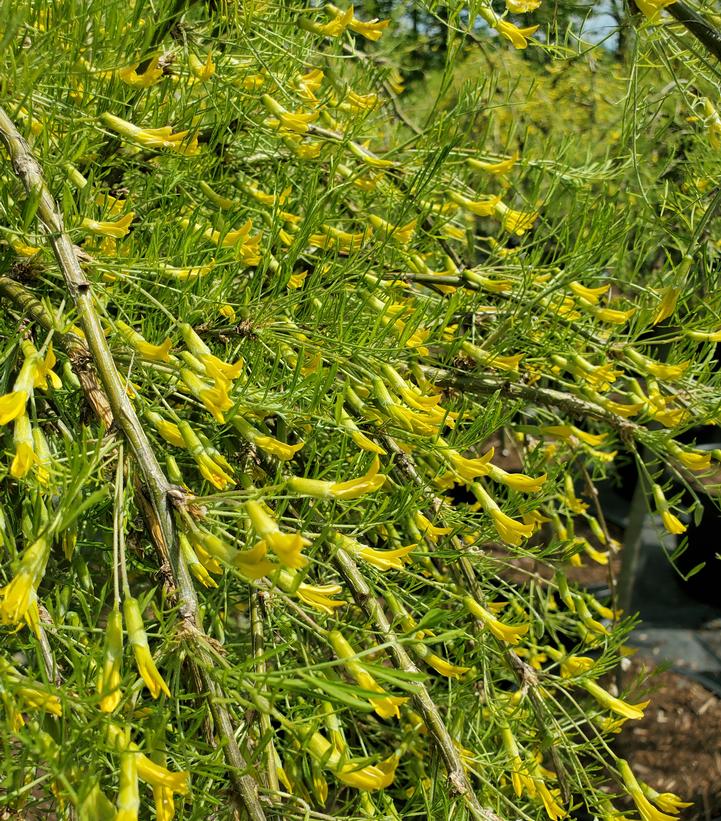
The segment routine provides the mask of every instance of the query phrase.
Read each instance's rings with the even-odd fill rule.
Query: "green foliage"
[[[617,667],[634,617],[611,601],[601,602],[568,579],[581,561],[607,564],[617,548],[595,499],[595,485],[625,459],[636,460],[652,506],[671,533],[685,530],[680,491],[713,492],[711,458],[678,437],[719,417],[719,379],[713,359],[721,333],[716,241],[721,121],[710,101],[718,91],[718,75],[689,35],[662,16],[641,22],[627,64],[595,48],[532,44],[544,60],[526,60],[505,41],[520,37],[491,6],[414,8],[444,26],[444,65],[404,90],[408,35],[351,12],[271,4],[37,2],[3,5],[1,133],[11,157],[1,171],[0,404],[4,457],[0,462],[2,779],[0,803],[17,812],[85,818],[232,818],[238,803],[254,818],[504,818],[619,817],[612,796],[629,795],[646,821],[668,821],[679,807],[638,782],[609,746],[620,722],[642,715],[643,682],[614,699],[603,676]],[[69,268],[53,206],[11,128],[19,127],[60,211],[81,268]]]

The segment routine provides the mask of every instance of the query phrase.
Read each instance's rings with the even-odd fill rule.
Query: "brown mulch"
[[[721,699],[697,681],[667,670],[652,676],[651,685],[655,691],[650,695],[651,701],[642,720],[627,722],[614,745],[618,755],[628,760],[635,774],[659,792],[674,792],[686,801],[694,801],[694,806],[682,812],[682,819],[710,821],[721,816]]]

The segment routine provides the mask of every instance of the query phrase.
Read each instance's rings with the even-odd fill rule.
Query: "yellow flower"
[[[687,450],[681,448],[672,442],[669,447],[670,452],[687,468],[695,472],[701,472],[709,470],[711,466],[711,456],[710,452]]]
[[[476,169],[482,170],[493,175],[503,175],[512,170],[519,158],[518,151],[512,157],[502,160],[494,162],[489,162],[478,160],[470,157],[467,161],[470,166]],[[521,0],[521,2],[534,3],[540,4],[540,0]],[[510,2],[518,2],[518,0],[510,0]]]
[[[676,535],[680,535],[686,532],[686,526],[673,514],[669,510],[660,511],[663,524],[666,530],[671,534]]]
[[[252,549],[244,551],[237,551],[232,564],[247,578],[251,580],[255,580],[266,576],[278,568],[276,565],[266,559],[267,551],[266,545],[264,541],[259,541]]]
[[[215,64],[212,58],[212,52],[209,50],[205,62],[202,62],[195,54],[190,54],[189,59],[189,65],[191,73],[198,79],[202,81],[206,81],[212,77],[215,72]]]
[[[359,557],[383,572],[393,569],[401,570],[404,564],[403,560],[417,545],[413,545],[387,550],[379,550],[363,545],[355,540],[338,533],[336,539],[346,550]]]
[[[595,663],[592,658],[584,656],[575,656],[571,655],[564,658],[560,666],[562,676],[568,678],[583,675],[593,668]]]
[[[509,545],[519,546],[523,540],[532,537],[534,530],[534,525],[521,523],[504,514],[497,504],[485,490],[480,483],[472,482],[470,488],[484,510],[489,515],[500,538]]]
[[[153,787],[153,794],[155,803],[156,817],[157,821],[173,821],[175,814],[175,808],[172,790],[165,787]]]
[[[383,474],[378,473],[380,466],[379,456],[375,455],[367,473],[361,477],[343,482],[333,482],[308,479],[300,477],[291,477],[288,481],[289,488],[298,493],[319,498],[354,499],[377,490],[384,484],[387,477]]]
[[[628,763],[622,759],[617,759],[616,763],[624,783],[628,791],[644,821],[676,821],[675,815],[670,815],[657,810],[649,801],[644,794]]]
[[[178,533],[178,539],[180,548],[187,563],[190,571],[195,578],[206,588],[216,588],[219,586],[210,575],[209,571],[199,559],[192,547],[187,537],[184,533]]]
[[[15,420],[13,438],[15,446],[15,454],[10,469],[10,473],[13,478],[18,479],[25,477],[32,467],[38,461],[34,449],[33,433],[30,420],[27,415],[23,414]]]
[[[146,409],[144,413],[145,417],[150,421],[164,440],[175,447],[184,448],[186,445],[178,426],[162,418],[158,413]]]
[[[682,289],[673,287],[666,287],[661,293],[661,300],[651,325],[658,324],[669,317],[674,313],[677,301]]]
[[[271,454],[282,461],[288,461],[292,459],[298,451],[302,449],[304,445],[302,441],[294,445],[287,444],[267,435],[262,434],[240,416],[235,416],[232,421],[233,424],[246,439],[265,451]]]
[[[671,792],[659,793],[648,785],[640,781],[640,785],[645,795],[659,807],[663,811],[671,814],[678,815],[681,809],[693,806],[693,802],[684,802],[681,798]]]
[[[334,16],[327,24],[313,24],[313,30],[317,33],[331,37],[337,37],[345,33],[353,18],[354,10],[352,4],[346,11],[342,13],[337,9],[333,9]],[[329,7],[329,11],[333,10]]]
[[[132,597],[126,596],[123,605],[128,639],[133,651],[138,670],[153,698],[158,698],[161,691],[170,698],[170,692],[163,678],[157,669],[150,652],[146,633],[144,627],[138,601]]]
[[[392,167],[396,164],[393,161],[380,158],[375,154],[359,144],[353,141],[349,141],[349,148],[354,155],[368,165],[377,168],[387,168]]]
[[[655,18],[663,8],[672,4],[676,0],[637,0],[637,6],[646,17]]]
[[[97,221],[93,219],[85,217],[82,221],[81,226],[92,233],[115,238],[124,238],[129,232],[131,223],[134,217],[134,212],[130,212],[123,217],[115,221]]]
[[[424,514],[419,511],[415,511],[413,517],[416,524],[422,535],[426,536],[434,543],[438,543],[438,537],[447,535],[452,532],[452,528],[448,527],[440,527],[433,524]]]
[[[113,712],[121,700],[121,693],[120,689],[123,646],[123,639],[122,616],[119,609],[116,605],[109,615],[106,627],[102,666],[99,667],[96,685],[97,694],[101,697],[98,705],[100,710],[107,713]]]
[[[194,373],[185,367],[180,372],[182,380],[192,393],[196,396],[219,423],[224,424],[225,420],[223,412],[232,408],[233,404],[227,393],[226,383],[222,383],[216,379],[215,384],[211,386],[204,382]]]
[[[117,725],[108,724],[108,739],[111,746],[119,752],[131,751],[137,754],[136,762],[138,775],[140,779],[154,787],[164,787],[175,793],[185,795],[189,792],[189,773],[185,771],[172,772],[163,766],[152,761],[146,756],[138,751],[138,745],[128,740],[125,734]]]
[[[26,403],[28,399],[28,392],[21,390],[15,390],[12,392],[0,397],[0,425],[5,425],[12,421],[24,413]]]
[[[520,28],[504,19],[496,18],[492,24],[499,34],[510,41],[516,49],[525,49],[528,45],[528,40],[536,31],[540,27],[537,25],[528,27]]]
[[[521,797],[524,788],[530,797],[534,797],[536,793],[536,786],[529,774],[528,769],[523,762],[515,739],[510,728],[506,725],[501,727],[501,735],[504,748],[509,760],[511,775],[511,781],[514,792],[517,797]]]
[[[44,359],[41,359],[38,353],[31,344],[27,343],[27,351],[26,356],[35,355],[35,372],[33,386],[47,391],[49,381],[53,388],[58,388],[62,387],[62,383],[59,377],[52,370],[57,361],[53,350],[52,341],[48,345]],[[26,342],[22,347],[26,350]]]
[[[529,493],[534,493],[540,491],[547,478],[547,474],[542,474],[541,476],[533,478],[521,473],[510,473],[489,463],[488,468],[488,474],[493,480],[504,484],[514,490]]]
[[[594,288],[590,288],[577,281],[571,282],[569,287],[573,293],[585,299],[593,304],[597,304],[600,297],[608,293],[609,289],[609,285],[605,285]]]
[[[531,229],[539,216],[539,212],[525,212],[512,209],[500,201],[495,204],[495,215],[501,219],[504,229],[519,236]],[[524,32],[529,31],[529,29],[515,29],[518,31]],[[531,27],[531,33],[536,30],[539,26]]]
[[[147,88],[159,82],[163,76],[163,68],[159,65],[160,61],[160,57],[154,57],[147,66],[145,70],[142,74],[138,74],[137,70],[139,63],[134,64],[118,70],[117,74],[120,80],[129,85],[135,88]]]
[[[168,126],[152,129],[144,129],[105,111],[101,116],[101,120],[110,128],[125,137],[132,139],[144,146],[154,148],[165,148],[186,155],[192,155],[198,153],[198,139],[196,134],[189,142],[187,138],[189,131],[184,131],[173,133],[172,128]]]
[[[496,638],[508,644],[515,645],[520,641],[521,637],[527,634],[530,626],[529,624],[513,625],[507,625],[498,620],[487,610],[480,605],[470,596],[464,596],[463,602],[467,610],[487,627]]]
[[[363,667],[351,645],[340,632],[335,630],[328,633],[328,638],[338,658],[344,661],[344,665],[351,675],[362,688],[382,694],[378,697],[370,697],[369,700],[376,713],[383,718],[400,717],[399,706],[406,702],[409,698],[389,696],[370,674]]]
[[[120,754],[120,770],[118,799],[117,803],[118,811],[115,817],[115,821],[137,821],[140,802],[138,783],[137,753],[127,751]]]
[[[321,612],[332,615],[334,610],[347,604],[344,600],[336,600],[332,598],[342,592],[341,586],[336,584],[313,585],[302,583],[296,586],[293,574],[285,570],[280,570],[274,579],[280,588],[288,592],[293,592],[305,603]]]
[[[514,14],[521,14],[531,12],[537,9],[541,4],[541,0],[506,0],[506,7],[508,11]]]
[[[643,718],[643,711],[650,702],[646,701],[636,705],[632,705],[611,695],[592,680],[582,680],[579,685],[584,687],[601,705],[624,718],[637,720]]]
[[[17,573],[7,585],[0,589],[0,624],[19,624],[23,619],[27,619],[36,601],[36,590],[43,576],[49,555],[50,549],[50,543],[46,535],[41,535],[24,551],[20,560]]]
[[[657,484],[653,484],[652,488],[652,492],[656,505],[664,526],[668,532],[674,535],[680,535],[686,531],[686,526],[670,511],[668,503],[664,496],[662,488]]]
[[[281,127],[296,133],[303,134],[307,132],[309,128],[309,124],[319,117],[317,112],[304,113],[300,112],[291,112],[287,110],[268,94],[262,94],[261,99],[268,110],[275,114],[278,119],[267,121],[272,125],[276,127]]]
[[[402,226],[396,225],[385,220],[374,214],[369,214],[368,218],[374,228],[380,232],[383,237],[388,238],[392,238],[402,245],[406,245],[410,243],[413,237],[417,221],[414,219]]]
[[[380,20],[376,18],[365,22],[359,20],[353,17],[349,25],[350,29],[371,41],[376,41],[381,37],[384,30],[388,27],[390,20]]]
[[[171,340],[167,338],[159,345],[155,345],[150,343],[140,334],[121,320],[115,320],[115,327],[126,341],[145,358],[153,361],[166,362],[170,362],[170,350],[172,346]]]
[[[254,529],[265,545],[269,546],[284,565],[293,568],[300,568],[306,565],[308,560],[301,552],[303,547],[311,543],[299,533],[282,533],[276,522],[269,513],[264,504],[250,499],[244,506],[249,516]]]
[[[337,420],[344,430],[348,431],[353,441],[363,450],[381,455],[386,455],[386,451],[378,444],[366,436],[358,427],[354,421],[345,410],[341,407],[339,411],[339,416]]]
[[[500,197],[496,196],[485,198],[481,200],[472,200],[455,191],[451,190],[448,194],[451,200],[477,215],[486,217],[494,214],[496,207],[500,202]]]
[[[177,431],[181,438],[181,447],[186,447],[196,463],[203,477],[219,490],[223,490],[235,484],[230,466],[221,458],[225,464],[220,464],[218,458],[219,454],[215,457],[204,445],[192,429],[188,422],[183,420],[177,426],[172,426]],[[165,436],[158,424],[159,432],[172,444],[176,443]],[[174,436],[175,432],[171,429],[166,431]]]

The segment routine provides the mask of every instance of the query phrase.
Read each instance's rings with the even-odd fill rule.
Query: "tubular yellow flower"
[[[395,225],[374,214],[369,214],[368,219],[376,230],[385,238],[393,238],[402,245],[406,245],[412,240],[416,225],[416,220],[411,221],[402,226]]]
[[[399,706],[409,700],[405,697],[397,697],[388,695],[372,676],[363,667],[351,645],[339,631],[331,631],[327,636],[338,658],[344,662],[344,666],[360,686],[367,690],[379,693],[379,697],[372,697],[368,699],[377,714],[383,718],[400,717]]]
[[[166,362],[170,361],[170,350],[172,346],[171,340],[167,338],[159,345],[155,345],[150,343],[140,334],[121,320],[115,320],[115,327],[123,338],[139,353],[145,358],[153,361]]]
[[[187,421],[181,420],[176,428],[182,440],[182,446],[186,447],[197,464],[202,476],[216,488],[222,490],[235,484],[231,468],[219,454],[215,458],[202,443]],[[220,464],[221,459],[225,464]],[[169,432],[174,434],[174,430]]]
[[[363,495],[374,492],[383,485],[387,477],[383,474],[378,473],[380,466],[379,456],[375,455],[367,473],[361,477],[343,482],[333,482],[308,479],[300,477],[291,477],[288,481],[288,487],[299,494],[321,498],[332,498],[348,500],[357,498]]]
[[[678,298],[682,290],[681,288],[667,287],[661,293],[661,300],[656,313],[651,324],[655,325],[672,316],[675,310]]]
[[[481,200],[472,200],[455,191],[451,190],[448,195],[452,201],[460,205],[465,209],[470,211],[476,215],[485,217],[493,215],[497,206],[500,202],[500,197],[496,196],[485,198]]]
[[[244,551],[237,551],[232,564],[247,578],[251,580],[262,578],[277,569],[277,566],[265,558],[267,553],[266,543],[260,540],[252,549]]]
[[[306,133],[309,129],[309,124],[318,118],[318,112],[302,113],[304,112],[291,112],[287,110],[268,94],[262,94],[261,99],[270,112],[276,115],[277,119],[271,119],[266,122],[275,127],[281,127],[293,132],[300,134]]]
[[[652,19],[657,17],[662,9],[672,4],[676,0],[640,0],[637,3],[638,7],[645,16]]]
[[[106,627],[105,640],[102,665],[99,669],[96,684],[97,694],[101,697],[98,705],[100,710],[107,713],[113,712],[120,702],[121,696],[120,688],[123,647],[123,639],[122,616],[119,609],[116,605],[109,615]]]
[[[137,753],[128,751],[120,754],[120,771],[118,801],[118,811],[115,817],[115,821],[137,821],[140,801],[138,782]]]
[[[216,67],[212,57],[212,51],[209,51],[206,58],[205,62],[202,62],[196,55],[192,54],[189,57],[189,67],[192,74],[198,79],[202,81],[206,81],[212,77],[215,72]]]
[[[336,539],[344,549],[361,558],[381,571],[385,572],[391,569],[401,570],[404,564],[404,560],[417,546],[413,545],[387,550],[378,550],[362,544],[341,534],[336,534]]]
[[[623,759],[617,759],[616,763],[624,783],[628,791],[644,821],[676,821],[675,815],[666,814],[655,808],[649,801],[644,794],[640,785],[627,762]]]
[[[0,624],[20,624],[27,616],[28,612],[36,600],[35,592],[43,576],[49,555],[50,549],[50,542],[47,536],[41,535],[24,551],[19,563],[18,571],[9,584],[0,589]]]
[[[158,698],[161,692],[170,698],[170,692],[163,678],[157,669],[150,652],[146,633],[144,627],[138,601],[132,597],[126,596],[123,605],[128,639],[133,651],[138,671],[150,691],[153,698]]]
[[[381,37],[384,30],[388,27],[390,20],[380,20],[376,18],[366,22],[359,20],[353,16],[349,25],[350,30],[362,35],[365,38],[372,41],[377,41]]]
[[[678,815],[681,809],[693,806],[693,802],[685,802],[678,796],[672,793],[659,793],[648,785],[643,782],[639,782],[644,795],[656,804],[663,812]]]
[[[516,49],[525,49],[528,45],[528,39],[536,32],[539,27],[538,25],[520,28],[504,19],[496,18],[492,24],[499,34],[511,42]],[[516,231],[516,233],[523,233],[523,231]],[[535,221],[535,216],[532,221]]]
[[[578,296],[582,297],[593,304],[597,304],[599,298],[609,292],[609,286],[605,285],[594,288],[588,287],[577,281],[572,281],[569,286],[572,292]]]
[[[134,212],[130,212],[123,217],[115,221],[99,221],[86,217],[82,221],[81,226],[92,233],[118,239],[125,237],[129,232],[132,221],[134,217]]]
[[[508,11],[514,14],[521,14],[531,12],[537,9],[541,4],[541,0],[506,0],[506,7]]]
[[[343,34],[350,25],[354,12],[352,4],[346,11],[341,13],[338,9],[328,6],[327,9],[333,13],[333,17],[327,24],[313,24],[312,30],[319,34],[331,37],[337,37]]]
[[[172,789],[165,787],[157,787],[153,786],[153,793],[157,821],[173,821],[175,814],[175,809]]]
[[[108,739],[110,746],[119,752],[131,751],[137,754],[136,760],[137,772],[140,779],[154,787],[164,787],[176,794],[186,795],[189,791],[189,773],[185,771],[172,772],[165,767],[152,761],[146,756],[138,751],[138,746],[127,738],[124,732],[116,724],[108,724]]]
[[[313,585],[304,583],[296,584],[295,574],[290,571],[282,569],[273,577],[275,582],[284,592],[293,593],[305,603],[314,608],[328,615],[333,615],[334,609],[344,606],[347,603],[343,600],[336,600],[332,598],[342,592],[341,586],[337,584]]]
[[[234,405],[227,392],[227,383],[222,383],[216,379],[213,386],[209,385],[199,378],[194,372],[187,368],[183,368],[180,372],[181,378],[192,394],[196,396],[219,423],[224,424],[225,420],[223,413]]]
[[[701,472],[709,470],[711,466],[711,452],[685,450],[672,442],[669,446],[670,452],[687,468],[695,472]]]
[[[539,216],[539,212],[524,212],[512,209],[500,201],[495,204],[495,214],[501,221],[504,229],[519,236],[532,228],[536,220]],[[515,29],[518,31],[523,32],[530,31],[531,34],[539,27],[535,26],[530,29]]]
[[[244,506],[249,516],[253,527],[262,540],[262,544],[267,545],[272,550],[282,563],[291,568],[300,568],[306,565],[309,559],[301,553],[304,546],[310,545],[310,541],[306,539],[299,533],[282,533],[276,522],[272,517],[264,504],[250,499]]]
[[[178,533],[178,539],[180,548],[187,563],[190,571],[195,578],[206,588],[217,588],[218,586],[214,579],[210,575],[208,569],[200,561],[197,555],[193,549],[187,537],[184,533]]]
[[[14,390],[13,392],[3,395],[0,399],[0,425],[5,425],[14,420],[24,413],[27,400],[28,400],[28,393],[23,390]]]
[[[511,776],[511,781],[515,795],[519,798],[525,789],[530,797],[534,797],[536,793],[536,786],[527,769],[524,765],[515,739],[510,728],[506,725],[501,727],[501,734],[503,745],[509,760]]]
[[[588,672],[594,667],[595,663],[592,658],[584,656],[576,656],[570,655],[563,659],[560,666],[561,674],[564,678],[569,678],[582,675]]]
[[[352,153],[363,162],[372,167],[379,168],[387,168],[392,167],[396,164],[392,161],[381,158],[363,146],[351,140],[348,145]]]
[[[413,516],[415,523],[422,535],[427,536],[433,543],[437,543],[439,537],[447,535],[452,532],[452,528],[448,527],[439,527],[435,525],[420,511],[414,511]]]
[[[533,478],[521,473],[510,473],[489,463],[488,468],[488,474],[493,480],[504,484],[514,490],[529,493],[535,493],[541,490],[547,478],[547,474],[542,474],[541,476]]]
[[[350,415],[341,407],[339,411],[337,420],[341,427],[349,433],[355,444],[365,451],[382,455],[386,455],[386,451],[379,445],[364,434],[358,427]]]
[[[53,350],[52,341],[48,345],[44,359],[41,359],[38,353],[31,344],[23,345],[24,350],[27,350],[26,356],[37,355],[39,361],[36,361],[36,367],[33,387],[47,390],[49,380],[52,387],[56,389],[62,387],[62,383],[59,377],[54,373],[52,369],[56,364],[57,360]]]
[[[146,409],[143,414],[153,425],[164,440],[175,447],[182,448],[186,447],[186,444],[177,425],[166,420],[159,414],[153,411]]]
[[[522,636],[528,633],[530,626],[529,624],[516,625],[507,625],[501,622],[471,597],[466,595],[463,599],[464,605],[468,611],[486,626],[496,638],[506,643],[513,645],[518,644]]]
[[[232,419],[232,423],[244,438],[282,461],[288,461],[292,459],[298,451],[302,449],[304,445],[302,441],[294,445],[291,445],[280,441],[268,435],[263,434],[248,423],[245,419],[238,415]]]
[[[154,57],[147,66],[142,74],[138,74],[137,70],[139,63],[134,64],[118,70],[117,75],[121,81],[135,88],[148,88],[157,83],[163,78],[163,68],[159,65],[160,61],[160,57]]]
[[[485,490],[479,482],[471,482],[470,488],[484,510],[491,518],[499,537],[508,544],[515,546],[520,545],[523,540],[533,535],[535,525],[521,523],[504,514],[497,504]]]
[[[145,147],[158,148],[165,148],[186,155],[192,155],[198,153],[198,139],[196,134],[189,142],[187,138],[189,131],[182,131],[174,134],[170,126],[151,129],[141,128],[106,111],[100,117],[104,124],[122,136],[132,139]]]
[[[674,535],[680,535],[686,531],[686,527],[674,514],[670,512],[669,506],[662,489],[658,484],[653,484],[652,489],[653,497],[665,528],[668,532]]]
[[[648,700],[636,705],[631,705],[624,701],[613,696],[602,688],[593,680],[587,679],[579,682],[580,686],[584,687],[602,706],[625,718],[637,720],[643,718],[643,711],[650,702]]]
[[[13,437],[15,448],[15,454],[10,469],[10,473],[13,478],[18,479],[24,478],[33,466],[38,461],[34,449],[33,431],[30,420],[27,415],[23,414],[15,420]]]
[[[518,151],[512,157],[502,160],[494,162],[483,161],[473,158],[467,160],[468,164],[473,168],[484,171],[493,175],[503,175],[512,170],[519,158]],[[537,2],[540,6],[540,0],[525,0],[525,2]],[[518,2],[518,0],[511,0],[511,2]]]

